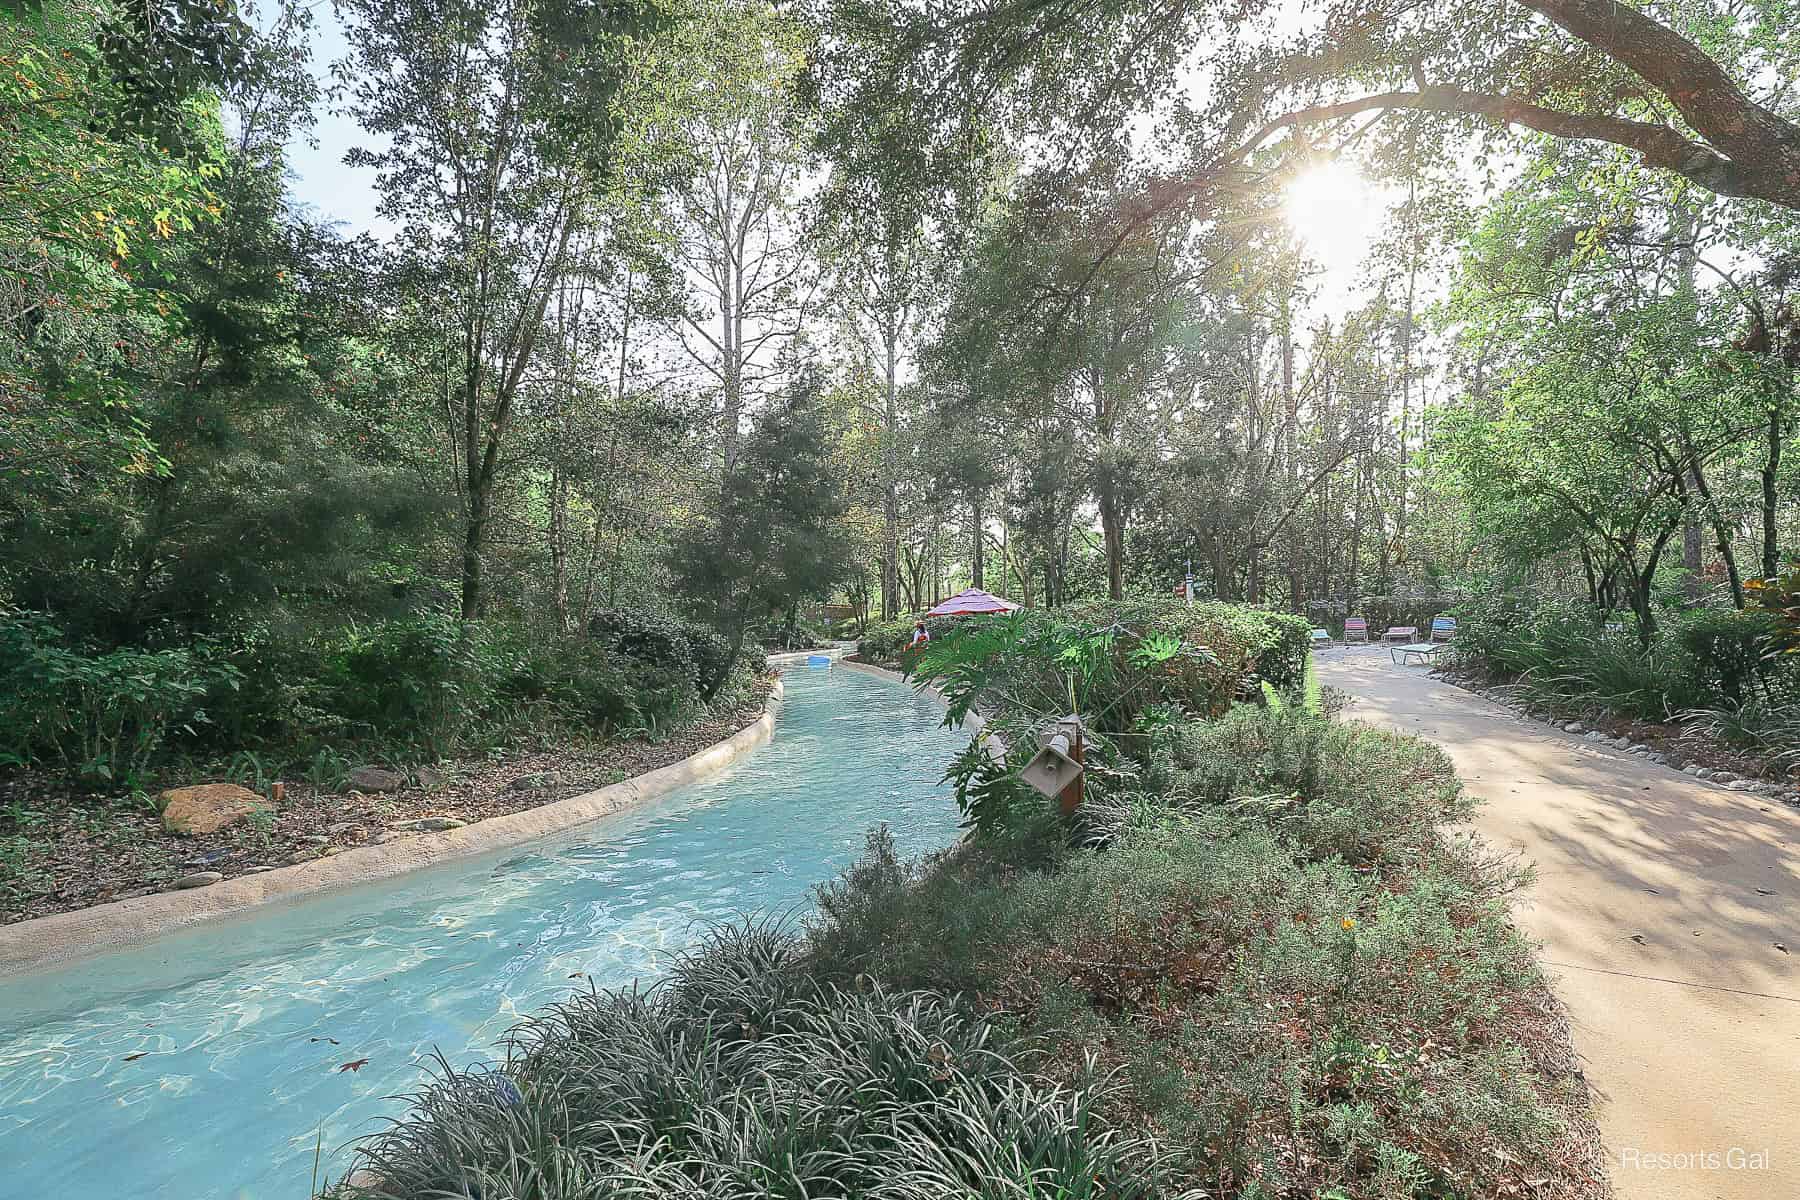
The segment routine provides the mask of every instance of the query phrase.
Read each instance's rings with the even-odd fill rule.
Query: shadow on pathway
[[[1537,939],[1572,1017],[1576,1043],[1602,1099],[1599,1114],[1617,1190],[1625,1200],[1769,1200],[1800,1196],[1800,828],[1800,810],[1756,793],[1730,791],[1531,721],[1416,668],[1395,666],[1383,648],[1323,650],[1317,658],[1320,680],[1355,697],[1344,717],[1427,737],[1446,748],[1471,792],[1484,801],[1475,824],[1494,843],[1517,850],[1538,869],[1538,881],[1517,913],[1521,926]]]

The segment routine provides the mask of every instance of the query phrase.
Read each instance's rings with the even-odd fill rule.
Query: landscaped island
[[[958,790],[975,835],[944,854],[907,861],[882,830],[807,919],[750,918],[714,931],[652,987],[582,993],[525,1022],[503,1066],[442,1077],[413,1116],[367,1143],[349,1196],[583,1196],[587,1187],[642,1187],[685,1195],[1416,1196],[1610,1196],[1585,1085],[1557,1002],[1506,906],[1524,880],[1518,867],[1451,829],[1471,811],[1443,754],[1424,742],[1336,722],[1307,704],[1291,621],[1247,610],[1141,604],[1087,614],[975,618],[939,632],[915,666],[919,679],[988,714],[987,732],[1025,728],[1059,691],[1089,717],[1088,795],[1072,824],[1014,779],[971,767]],[[1222,641],[1218,653],[1181,635],[1233,627],[1266,649],[1259,655]],[[1247,666],[1252,684],[1253,702],[1232,705]]]

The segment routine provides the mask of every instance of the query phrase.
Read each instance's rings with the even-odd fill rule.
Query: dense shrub
[[[613,608],[598,611],[588,620],[588,633],[593,639],[645,664],[674,672],[697,684],[699,673],[688,625],[665,613],[639,608]]]
[[[1217,707],[1228,701],[1249,677],[1263,678],[1284,692],[1301,687],[1310,648],[1309,624],[1302,617],[1218,602],[1201,602],[1191,605],[1170,599],[1134,598],[1121,601],[1081,601],[1053,610],[1032,610],[1072,625],[1083,624],[1096,628],[1117,627],[1135,637],[1165,633],[1206,648],[1220,660],[1220,686],[1216,700]],[[858,643],[858,655],[868,662],[898,663],[912,638],[918,614],[871,625]],[[959,629],[979,628],[985,616],[932,618],[925,623],[932,640],[939,640]]]
[[[714,931],[653,989],[581,993],[518,1027],[500,1070],[445,1071],[408,1117],[361,1145],[356,1165],[381,1181],[373,1188],[338,1186],[336,1196],[532,1198],[558,1200],[633,1194],[691,1197],[964,1196],[1150,1197],[1168,1194],[1168,1177],[1155,1142],[1112,1129],[1095,1115],[1110,1090],[1105,1080],[1058,1081],[1040,1074],[1034,1056],[955,1001],[940,995],[827,985],[805,972],[799,939],[777,929],[748,925]]]
[[[158,650],[123,649],[92,653],[66,643],[60,630],[49,618],[36,614],[0,612],[0,760],[20,764],[43,761],[64,765],[91,779],[134,782],[162,750],[172,730],[184,725],[192,727],[208,721],[202,703],[210,690],[237,687],[240,673],[209,644]]]
[[[1677,685],[1686,684],[1696,695],[1680,698],[1679,707],[1700,707],[1716,696],[1735,706],[1749,699],[1751,691],[1772,674],[1776,663],[1771,651],[1776,630],[1776,619],[1766,611],[1700,608],[1682,616],[1669,631],[1668,638],[1680,651]]]
[[[1163,781],[1161,750],[1172,730],[1189,717],[1217,717],[1241,697],[1264,698],[1264,691],[1299,702],[1305,689],[1310,652],[1307,625],[1297,618],[1222,604],[1187,605],[1157,600],[1131,600],[1120,603],[1092,603],[958,620],[921,651],[906,653],[901,663],[915,678],[936,688],[947,700],[952,722],[978,712],[1007,751],[1003,758],[992,756],[986,744],[972,744],[953,761],[948,775],[967,824],[987,834],[1039,821],[1042,805],[1018,775],[1036,749],[1036,737],[1047,716],[1076,712],[1084,722],[1084,789],[1089,798],[1112,804]]]
[[[731,646],[726,638],[710,628],[661,612],[643,609],[614,608],[597,611],[588,622],[589,637],[628,658],[684,679],[704,699],[711,699],[725,683],[732,666]],[[751,663],[752,669],[762,670],[762,663]]]
[[[1615,614],[1607,618],[1587,605],[1501,593],[1483,593],[1458,606],[1460,622],[1450,662],[1459,669],[1510,682],[1538,701],[1659,721],[1705,712],[1741,741],[1758,741],[1758,728],[1783,728],[1780,717],[1800,666],[1774,653],[1775,619],[1766,611],[1707,608],[1665,613],[1649,648],[1641,645],[1634,616]]]
[[[898,663],[913,637],[915,624],[922,618],[922,614],[900,616],[892,621],[872,623],[858,640],[858,654],[863,660],[874,663]],[[978,616],[966,617],[942,617],[926,619],[927,633],[935,639],[942,636],[961,623],[985,619]]]
[[[1183,1185],[1217,1197],[1605,1195],[1586,1093],[1555,1004],[1529,946],[1508,921],[1507,897],[1519,877],[1443,829],[1469,812],[1442,753],[1413,739],[1332,723],[1289,707],[1240,710],[1216,726],[1192,726],[1179,742],[1177,776],[1167,792],[1141,798],[1105,848],[1070,849],[1059,836],[1027,844],[978,838],[934,863],[902,863],[884,836],[841,881],[823,890],[812,945],[814,969],[832,982],[872,977],[888,987],[962,993],[1040,1041],[1066,1070],[1093,1053],[1124,1082],[1101,1102],[1100,1115],[1156,1130]]]
[[[180,755],[204,758],[253,749],[279,763],[305,764],[322,750],[431,757],[523,739],[588,733],[661,735],[703,705],[699,680],[714,680],[713,695],[735,700],[740,689],[729,679],[730,649],[708,629],[634,621],[598,637],[549,635],[512,621],[461,622],[444,614],[424,613],[360,625],[309,626],[263,620],[241,622],[212,641],[161,650],[96,650],[70,645],[48,617],[0,613],[0,761],[68,769],[101,779],[125,779]],[[752,659],[737,679],[762,667]]]
[[[1218,692],[1225,701],[1246,682],[1265,680],[1282,692],[1294,692],[1302,686],[1310,648],[1310,624],[1301,616],[1215,601],[1188,603],[1166,598],[1134,598],[1121,601],[1087,601],[1065,606],[1058,615],[1100,627],[1115,626],[1142,636],[1164,634],[1178,637],[1191,644],[1205,647],[1220,661],[1221,679],[1231,679],[1231,691]]]

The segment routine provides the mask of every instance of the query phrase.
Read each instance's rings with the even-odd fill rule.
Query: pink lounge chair
[[[1394,626],[1387,629],[1382,636],[1384,642],[1393,641],[1410,643],[1417,641],[1417,627],[1409,626]]]
[[[1347,644],[1354,642],[1369,643],[1368,625],[1365,618],[1357,617],[1348,617],[1344,623],[1343,641]]]

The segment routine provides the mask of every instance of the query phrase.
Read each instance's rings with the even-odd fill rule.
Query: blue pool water
[[[558,839],[207,926],[51,973],[0,983],[0,1196],[89,1200],[159,1197],[280,1200],[307,1196],[322,1129],[325,1173],[341,1174],[349,1157],[342,1146],[405,1108],[390,1097],[417,1089],[434,1049],[459,1066],[494,1056],[501,1037],[518,1019],[591,979],[602,987],[653,977],[703,925],[745,912],[792,909],[858,854],[868,829],[885,821],[909,854],[947,845],[957,832],[954,805],[937,779],[964,736],[941,728],[942,707],[891,683],[841,669],[789,671],[774,741],[701,784]]]

